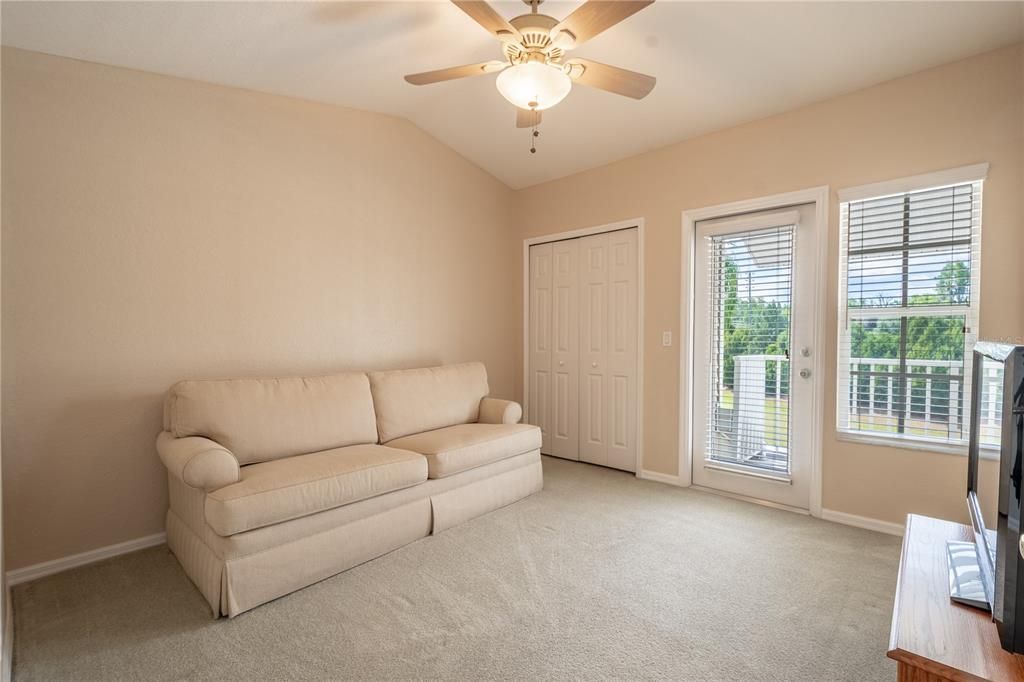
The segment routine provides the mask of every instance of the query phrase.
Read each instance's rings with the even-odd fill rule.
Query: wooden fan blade
[[[414,85],[425,85],[450,80],[492,73],[503,69],[509,64],[499,61],[492,61],[482,63],[466,65],[415,74],[406,75],[404,80]]]
[[[656,83],[655,77],[584,59],[573,59],[567,62],[569,76],[577,83],[640,100],[650,93]]]
[[[503,17],[486,2],[479,0],[450,0],[486,30],[501,40],[518,40],[520,36],[519,32]]]
[[[522,109],[517,107],[516,112],[516,128],[530,128],[540,124],[542,111]]]
[[[556,40],[563,31],[568,31],[574,40],[567,41],[566,48],[576,47],[622,21],[651,4],[655,0],[588,0],[552,29],[549,34]]]

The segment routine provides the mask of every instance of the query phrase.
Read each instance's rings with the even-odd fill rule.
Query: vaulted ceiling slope
[[[588,169],[700,134],[754,120],[934,66],[1024,40],[1024,2],[704,3],[661,0],[586,44],[573,54],[657,76],[657,86],[645,100],[637,101],[581,87],[545,115],[536,154],[530,154],[529,130],[514,128],[514,109],[496,92],[492,75],[422,87],[407,84],[403,74],[500,58],[498,43],[454,5],[440,0],[421,2],[260,3],[246,2],[4,2],[2,6],[2,44],[57,55],[407,117],[412,122],[516,189]],[[580,3],[547,1],[541,10],[560,19]],[[498,12],[509,18],[529,11],[522,2],[495,2]]]

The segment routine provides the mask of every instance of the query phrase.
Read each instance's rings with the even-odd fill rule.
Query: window
[[[708,236],[708,281],[711,286],[710,362],[706,444],[706,459],[758,468],[781,474],[790,474],[789,439],[790,315],[793,299],[793,264],[795,225],[786,225]],[[793,212],[791,221],[796,222],[798,214]]]
[[[982,165],[840,192],[840,299],[837,426],[841,432],[898,440],[919,440],[936,444],[965,445],[969,426],[971,348],[977,339],[982,190],[986,166]],[[985,379],[984,394],[998,390],[998,385]]]

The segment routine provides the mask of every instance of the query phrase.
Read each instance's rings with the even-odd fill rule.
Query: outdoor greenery
[[[964,358],[964,337],[965,315],[947,316],[909,316],[904,319],[863,319],[850,321],[851,357],[898,360],[900,356],[901,326],[906,325],[906,360],[938,360],[962,362]],[[904,405],[908,390],[911,407],[909,416],[949,418],[951,400],[955,401],[960,396],[952,394],[954,390],[962,390],[962,383],[933,378],[929,414],[925,415],[926,379],[911,378],[904,386],[894,379],[891,388],[888,381],[880,378],[876,381],[872,397],[868,371],[895,371],[890,365],[874,365],[862,363],[852,367],[858,407],[868,407],[871,402],[885,404],[891,391],[893,405]],[[962,261],[945,264],[937,277],[933,293],[915,294],[909,297],[909,306],[948,305],[966,305],[969,301],[969,269]],[[945,376],[951,373],[947,367],[912,367],[911,373]],[[865,307],[869,302],[850,300],[850,308]]]
[[[723,306],[722,342],[724,359],[723,366],[723,383],[730,389],[734,387],[735,357],[739,355],[789,355],[789,325],[790,311],[789,302],[767,301],[760,298],[746,297],[740,300],[738,285],[738,268],[730,259],[724,263],[725,295]],[[774,364],[767,368],[771,376],[765,379],[771,394],[775,391]]]
[[[907,359],[938,360],[962,360],[964,316],[925,316],[907,318]],[[851,356],[864,358],[899,359],[901,321],[897,319],[863,320],[851,327]],[[936,279],[935,293],[910,295],[908,303],[910,307],[933,305],[966,305],[969,301],[969,269],[962,261],[945,264]],[[869,301],[851,299],[849,303],[850,308],[883,307],[899,304],[887,300]]]
[[[722,316],[723,384],[730,389],[735,385],[735,357],[739,355],[789,355],[789,333],[790,311],[789,302],[746,296],[741,298],[738,268],[730,259],[724,263],[725,293]],[[962,361],[964,352],[964,316],[907,316],[906,321],[906,359]],[[881,319],[859,319],[850,321],[851,357],[898,360],[903,319],[895,318]],[[969,302],[970,272],[963,262],[952,262],[945,265],[936,278],[933,293],[910,295],[909,306],[965,304]],[[948,413],[952,382],[939,379],[932,382],[932,414],[940,416]],[[913,406],[923,405],[924,379],[911,379],[907,384]],[[857,375],[855,379],[858,402],[867,405],[870,391],[868,375]],[[849,306],[855,308],[894,305],[892,301],[849,300]],[[775,396],[775,363],[767,367],[766,395]],[[875,400],[884,403],[889,389],[886,381],[878,380],[875,387]],[[861,364],[853,372],[892,371],[890,366]],[[898,382],[894,382],[893,404],[903,404]],[[933,375],[948,375],[947,367],[930,368]],[[783,398],[788,392],[788,387],[783,385]]]

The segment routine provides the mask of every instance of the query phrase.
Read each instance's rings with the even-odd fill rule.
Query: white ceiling
[[[641,102],[577,86],[563,103],[545,113],[537,154],[529,154],[529,131],[514,128],[514,109],[495,91],[494,74],[417,88],[404,82],[403,74],[500,58],[498,43],[452,4],[443,1],[306,3],[302,2],[2,2],[2,42],[6,45],[86,60],[403,116],[511,186],[519,188],[603,164],[699,134],[756,119],[1024,39],[1024,2],[691,3],[662,0],[577,49],[573,54],[657,76],[653,93]],[[580,3],[548,1],[541,11],[561,19]],[[520,1],[494,3],[506,18],[528,11]]]

